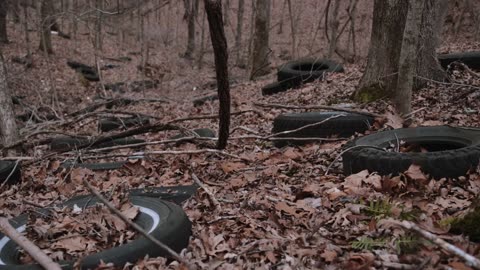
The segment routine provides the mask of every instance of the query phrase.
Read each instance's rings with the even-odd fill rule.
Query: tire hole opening
[[[435,152],[442,151],[453,150],[465,147],[468,145],[462,143],[447,141],[449,142],[435,141],[436,142],[428,141],[418,141],[416,142],[407,142],[400,147],[400,152],[414,152],[418,153],[425,152]]]

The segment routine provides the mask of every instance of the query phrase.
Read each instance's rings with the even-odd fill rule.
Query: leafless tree
[[[214,50],[215,66],[219,100],[220,104],[219,113],[219,131],[217,148],[222,149],[226,147],[229,135],[230,117],[230,93],[228,65],[228,52],[222,16],[222,7],[221,0],[204,0],[204,4],[208,19],[211,39],[211,42]]]
[[[48,54],[52,54],[53,52],[52,44],[51,39],[51,31],[50,27],[55,23],[53,16],[54,10],[54,6],[52,0],[44,0],[41,2],[40,15],[41,18],[40,23],[40,40],[39,49],[44,52]]]
[[[384,1],[382,0],[375,0],[374,5],[374,11],[371,41],[368,58],[367,66],[358,88],[354,94],[354,99],[361,101],[369,101],[388,96],[393,97],[398,89],[398,81],[399,67],[402,48],[399,44],[403,44],[409,8],[409,2],[401,0]],[[436,56],[437,38],[436,38],[439,33],[439,28],[434,26],[440,21],[444,21],[440,17],[445,13],[441,10],[444,6],[439,3],[446,0],[437,1],[433,0],[420,1],[424,7],[421,12],[421,23],[417,30],[418,39],[415,43],[414,68],[414,89],[419,88],[424,86],[428,80],[444,80],[446,75],[439,64]],[[407,65],[409,60],[403,59],[402,64]],[[417,17],[410,15],[409,20]],[[409,53],[405,53],[405,57],[409,57]]]
[[[5,146],[13,144],[14,142],[18,140],[18,131],[17,126],[15,121],[15,117],[13,109],[13,105],[9,87],[8,88],[7,73],[4,60],[3,55],[0,51],[0,143]]]
[[[241,46],[242,42],[243,26],[244,8],[244,4],[245,0],[240,0],[238,1],[237,22],[237,26],[235,40],[236,57],[236,61],[237,65],[240,65],[241,59],[241,51],[242,53]]]
[[[188,25],[188,30],[187,47],[185,52],[183,56],[186,58],[192,58],[194,50],[195,50],[195,20],[198,13],[199,1],[200,0],[184,0],[185,12],[184,19],[187,21]]]
[[[0,0],[0,43],[8,43],[7,28],[7,20],[6,20],[8,8],[8,1],[6,0]]]
[[[255,30],[253,40],[253,44],[252,53],[250,57],[250,80],[255,78],[269,73],[270,72],[269,53],[270,55],[269,42],[269,16],[270,0],[256,0]]]

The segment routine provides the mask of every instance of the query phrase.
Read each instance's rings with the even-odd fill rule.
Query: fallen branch
[[[392,220],[393,224],[397,225],[406,229],[411,230],[417,233],[424,238],[432,242],[437,245],[444,250],[450,252],[466,261],[466,264],[476,269],[480,269],[480,260],[473,256],[467,253],[456,246],[449,243],[435,235],[421,228],[413,222],[407,221],[401,221]]]
[[[219,208],[220,204],[218,200],[216,199],[214,195],[200,180],[192,170],[191,176],[194,181],[194,182],[198,184],[207,194],[209,198],[210,202],[211,201],[215,208]]]
[[[0,230],[13,241],[19,245],[22,248],[37,262],[45,269],[54,270],[61,270],[61,267],[45,254],[41,249],[28,239],[19,233],[15,228],[11,226],[7,219],[3,217],[0,217]]]
[[[327,118],[319,122],[306,125],[296,129],[292,130],[284,131],[269,135],[264,138],[278,137],[280,135],[282,135],[294,133],[307,128],[318,126],[332,119],[340,117],[347,116],[344,114],[340,114],[338,115],[334,115]]]
[[[219,117],[219,114],[213,114],[211,115],[204,115],[187,117],[174,119],[167,122],[167,124],[175,123],[179,122],[192,120],[207,119],[215,119]],[[230,115],[237,115],[245,113],[252,112],[259,114],[257,115],[261,115],[261,113],[259,111],[251,109],[247,110],[246,110],[234,112],[230,113]]]
[[[162,249],[166,251],[175,259],[186,266],[191,270],[191,266],[187,262],[182,256],[160,241],[152,236],[137,224],[132,221],[126,217],[107,200],[90,184],[85,177],[83,180],[84,185],[106,206],[116,215],[123,221],[133,228],[138,232]]]
[[[213,153],[229,157],[246,161],[251,163],[251,160],[249,159],[225,152],[221,150],[213,149],[202,149],[200,150],[196,150],[174,151],[173,150],[167,151],[153,151],[137,152],[129,154],[113,154],[98,156],[86,156],[81,158],[85,160],[90,159],[98,159],[118,157],[140,156],[157,155],[166,155],[168,154],[173,155],[192,154]]]
[[[385,116],[369,112],[344,108],[322,105],[315,105],[301,106],[291,105],[275,104],[271,104],[255,102],[253,104],[256,106],[260,107],[271,108],[294,109],[304,109],[302,110],[320,109],[327,110],[340,111],[365,115],[378,118],[382,118]]]

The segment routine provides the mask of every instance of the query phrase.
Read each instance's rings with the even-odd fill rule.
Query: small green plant
[[[420,209],[414,208],[410,210],[409,211],[405,210],[403,206],[401,206],[401,211],[399,216],[400,220],[404,220],[413,221],[417,219],[421,213]]]
[[[386,217],[388,217],[392,215],[392,204],[388,201],[390,200],[384,199],[386,200],[373,200],[369,202],[369,204],[364,210],[367,214],[376,218],[376,219],[380,219]]]
[[[418,249],[420,242],[420,240],[417,236],[413,235],[405,235],[394,241],[396,249],[399,255],[400,254],[409,254],[414,253],[419,250]]]
[[[378,240],[368,237],[364,237],[352,242],[351,244],[352,248],[360,250],[373,250],[374,248],[385,247],[387,242],[383,239],[378,239]]]

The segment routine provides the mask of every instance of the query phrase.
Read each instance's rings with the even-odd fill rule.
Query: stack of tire
[[[309,59],[303,59],[299,60],[288,62],[280,67],[277,73],[277,82],[272,83],[267,85],[262,88],[262,95],[270,95],[285,91],[292,88],[297,88],[304,83],[311,82],[318,79],[323,80],[326,74],[330,72],[343,72],[344,70],[342,65],[331,60]]]
[[[68,60],[67,63],[68,66],[76,71],[82,75],[86,80],[91,81],[100,81],[99,76],[96,68],[93,67],[79,62],[75,61]]]

